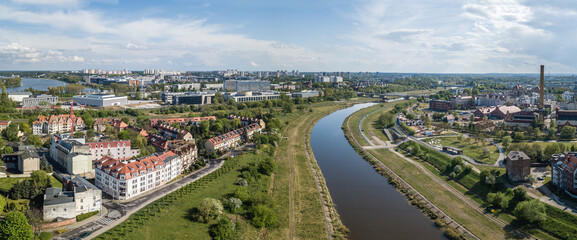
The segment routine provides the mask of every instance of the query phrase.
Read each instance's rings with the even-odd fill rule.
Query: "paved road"
[[[505,167],[504,161],[506,157],[505,151],[504,150],[502,146],[496,142],[495,141],[491,141],[491,143],[497,147],[499,151],[499,156],[497,160],[494,165],[494,166],[499,167]]]
[[[91,239],[119,224],[128,218],[129,216],[143,207],[168,194],[183,187],[220,168],[223,164],[225,160],[213,160],[208,163],[206,167],[196,171],[180,179],[155,190],[148,192],[137,198],[123,201],[107,199],[103,199],[103,206],[108,210],[108,214],[91,222],[88,222],[59,236],[54,239],[73,239],[85,232],[92,232],[87,239]]]

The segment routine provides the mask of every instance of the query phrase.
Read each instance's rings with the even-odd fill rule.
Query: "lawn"
[[[465,155],[475,160],[488,164],[494,164],[498,158],[499,154],[497,147],[489,142],[482,143],[480,142],[474,142],[476,141],[470,138],[468,143],[465,137],[463,141],[459,141],[457,137],[440,137],[438,138],[433,138],[436,140],[440,140],[440,145],[445,146],[449,146],[458,148],[464,151],[464,155]],[[487,147],[490,151],[490,155],[484,155],[482,151],[482,147]]]
[[[8,192],[17,182],[25,180],[30,178],[16,178],[11,177],[7,178],[0,178],[0,193],[4,194],[8,193]],[[62,188],[62,183],[52,176],[50,176],[50,180],[53,187],[57,187]]]

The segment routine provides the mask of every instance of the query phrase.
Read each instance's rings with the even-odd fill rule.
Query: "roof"
[[[54,187],[51,187],[46,189],[44,197],[44,201],[43,205],[45,206],[49,205],[53,205],[65,203],[69,203],[74,202],[73,192],[62,192],[62,189]]]
[[[527,154],[526,154],[522,151],[512,151],[507,154],[507,158],[512,161],[523,160],[525,160],[530,159]]]
[[[157,170],[157,167],[166,164],[171,161],[180,157],[171,151],[160,154],[156,154],[136,160],[134,160],[127,162],[116,159],[106,156],[97,161],[96,168],[102,171],[115,178],[120,179],[122,175],[126,180],[139,176],[143,172],[145,174]]]
[[[90,189],[95,190],[101,190],[95,186],[82,177],[78,176],[79,175],[74,175],[74,177],[69,181],[72,182],[74,184],[76,193],[77,192],[82,192],[86,191]]]

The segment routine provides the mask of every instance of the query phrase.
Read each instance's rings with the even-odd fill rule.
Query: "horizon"
[[[250,71],[264,71],[268,69],[297,69],[306,72],[322,69],[341,72],[404,72],[448,74],[489,73],[536,73],[540,64],[548,66],[548,72],[565,73],[577,73],[577,62],[573,61],[573,52],[577,52],[577,48],[568,41],[577,35],[576,28],[571,24],[577,20],[577,6],[566,2],[544,2],[533,0],[511,0],[504,3],[475,0],[466,2],[451,0],[428,2],[413,0],[398,2],[374,0],[346,0],[274,2],[258,0],[239,2],[227,0],[215,2],[202,0],[188,1],[177,0],[161,1],[77,0],[10,0],[0,4],[0,61],[0,70],[16,69],[27,70],[62,71],[56,69],[143,69],[150,68],[199,70],[232,68]]]

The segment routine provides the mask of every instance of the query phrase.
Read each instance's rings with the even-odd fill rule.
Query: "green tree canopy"
[[[212,198],[204,198],[197,208],[197,211],[194,216],[197,221],[201,222],[205,222],[205,223],[215,219],[220,216],[223,212],[223,208],[222,204],[219,200]]]
[[[11,240],[16,240],[31,239],[33,238],[33,234],[31,226],[29,225],[26,216],[21,212],[17,211],[13,211],[6,214],[3,219],[0,223],[0,239]]]
[[[259,204],[257,205],[252,207],[250,210],[249,214],[251,218],[251,222],[255,227],[260,228],[269,227],[273,227],[277,226],[278,222],[276,214],[272,209],[265,205]]]
[[[231,220],[225,217],[222,217],[218,222],[218,223],[210,227],[209,231],[209,235],[215,240],[225,240],[234,239],[235,229],[235,224],[230,221]]]
[[[545,205],[537,199],[532,199],[532,200],[520,202],[514,209],[513,213],[518,219],[532,223],[539,222],[545,220],[547,216],[545,210]]]

